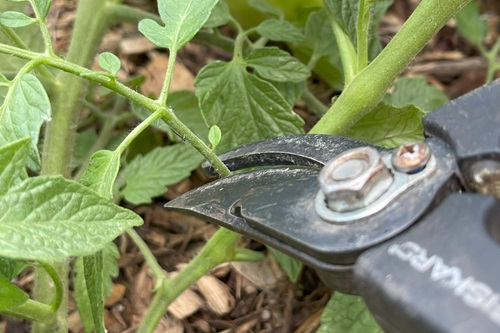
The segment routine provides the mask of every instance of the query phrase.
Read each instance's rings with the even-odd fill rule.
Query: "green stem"
[[[4,53],[28,60],[37,59],[40,64],[48,65],[62,70],[77,76],[85,77],[87,80],[98,83],[107,88],[142,106],[152,112],[158,110],[161,106],[158,102],[147,97],[127,87],[119,82],[110,80],[108,77],[100,75],[88,75],[93,72],[86,68],[72,63],[60,58],[41,55],[32,51],[22,50],[18,48],[0,43],[0,53]],[[201,140],[184,125],[175,115],[172,110],[168,109],[162,117],[164,121],[181,135],[202,154],[221,176],[226,176],[230,174],[227,168],[205,143]]]
[[[45,18],[39,10],[39,8],[36,4],[36,1],[32,0],[30,0],[31,6],[35,14],[39,28],[41,32],[45,50],[45,54],[50,55],[55,55],[53,48],[52,39],[52,38],[46,24],[45,23]]]
[[[54,313],[49,305],[42,303],[29,299],[28,301],[17,307],[2,310],[2,313],[14,316],[32,321],[36,323],[42,323],[46,325],[51,325],[54,321]]]
[[[26,50],[29,50],[29,48],[13,29],[0,25],[1,30],[18,48]],[[43,66],[38,67],[38,69],[41,75],[42,75],[51,82],[54,80],[54,76],[48,69]]]
[[[487,72],[485,83],[489,83],[493,81],[495,73],[498,70],[497,57],[500,51],[500,37],[489,51],[482,45],[481,44],[477,45],[478,48],[481,53],[488,63]]]
[[[254,49],[261,48],[265,47],[265,46],[269,41],[270,40],[264,37],[260,37],[258,40],[251,44],[251,48]]]
[[[85,93],[84,81],[68,73],[64,72],[57,77],[59,88],[54,98],[55,102],[53,105],[52,120],[46,127],[43,156],[43,163],[42,174],[61,174],[69,177],[72,151],[76,125],[81,107],[81,100]],[[97,0],[90,0],[79,3],[72,39],[65,62],[87,67],[91,64],[100,41],[106,29],[106,15],[107,1]],[[42,59],[60,59],[50,55]]]
[[[44,43],[45,53],[48,55],[55,55],[55,53],[53,47],[52,38],[49,32],[45,23],[46,22],[41,21],[39,17],[39,22],[38,24],[40,28],[40,30],[42,34],[42,38]],[[38,17],[38,14],[36,9],[35,8],[35,12]]]
[[[161,93],[159,99],[160,104],[165,107],[167,106],[167,101],[169,93],[170,86],[173,78],[173,74],[178,50],[175,48],[171,48],[173,49],[170,49],[168,61],[167,69],[164,82]]]
[[[310,58],[307,64],[307,68],[312,71],[313,71],[316,64],[321,57],[316,53],[314,51]]]
[[[233,52],[233,61],[236,61],[241,60],[244,58],[243,53],[244,45],[247,40],[248,36],[247,32],[243,31],[242,30],[237,36],[235,40]]]
[[[125,149],[129,146],[134,139],[147,128],[156,120],[162,116],[166,112],[166,108],[161,107],[149,116],[130,132],[126,137],[115,150],[115,152],[121,155]]]
[[[307,89],[305,89],[302,94],[301,98],[311,110],[319,116],[323,116],[328,110],[327,106],[326,106],[319,100],[318,100],[316,96]]]
[[[55,294],[50,304],[51,311],[55,313],[61,305],[63,301],[65,293],[64,284],[56,269],[51,265],[47,263],[42,262],[38,262],[38,265],[49,275],[53,282],[55,290]]]
[[[375,60],[356,76],[343,92],[327,113],[312,129],[310,133],[320,133],[336,135],[341,135],[351,127],[360,119],[376,107],[394,81],[418,53],[453,15],[471,0],[453,0],[445,1],[423,0],[401,29]]]
[[[60,293],[59,289],[63,290],[63,296],[67,295],[69,267],[67,262],[51,263],[53,269],[60,278],[60,285],[56,288],[53,278],[50,273],[42,267],[36,269],[35,284],[34,296],[40,301],[31,304],[23,304],[22,309],[26,305],[29,307],[25,309],[27,314],[31,310],[39,311],[48,317],[43,320],[39,320],[33,323],[32,332],[67,332],[67,297],[61,297],[61,302],[56,312],[52,311],[54,304],[49,305],[41,303],[49,303],[58,298],[57,294]],[[50,311],[50,320],[49,318],[47,310]],[[22,310],[17,308],[16,311]]]
[[[204,156],[206,160],[210,163],[219,174],[221,176],[229,176],[230,172],[226,165],[222,162],[206,144],[199,138],[183,123],[177,118],[171,109],[167,109],[165,113],[162,118],[172,129],[178,133],[188,142]]]
[[[0,28],[3,33],[19,48],[27,50],[29,48],[28,47],[24,42],[12,28],[7,27],[0,24]]]
[[[238,240],[240,239],[240,235],[227,229],[219,229],[213,237],[207,243],[198,255],[177,275],[174,278],[163,281],[154,297],[152,302],[142,321],[137,333],[153,333],[162,317],[166,312],[168,307],[182,292],[215,267],[220,264],[234,260]]]
[[[127,233],[134,242],[139,249],[142,254],[152,273],[154,277],[157,282],[157,286],[161,284],[163,280],[167,278],[165,272],[158,262],[148,246],[144,241],[134,229],[127,229]]]

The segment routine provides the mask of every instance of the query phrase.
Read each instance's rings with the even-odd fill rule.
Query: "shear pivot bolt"
[[[334,211],[343,212],[356,210],[365,207],[380,197],[383,193],[387,191],[393,180],[392,175],[382,160],[377,150],[369,147],[363,147],[346,151],[327,163],[320,173],[319,178],[320,187],[324,194],[328,208]]]
[[[333,180],[339,181],[343,181],[356,178],[362,174],[366,170],[368,166],[366,161],[362,159],[354,159],[350,160],[347,160],[336,167],[332,172],[332,176]]]
[[[421,142],[412,142],[406,143],[402,145],[398,148],[394,150],[392,157],[392,164],[394,168],[398,171],[410,174],[418,172],[424,169],[431,156],[430,150],[428,146],[425,142],[419,141]]]

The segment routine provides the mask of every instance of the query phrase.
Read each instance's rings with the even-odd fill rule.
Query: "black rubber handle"
[[[387,332],[424,333],[468,333],[472,332],[491,333],[500,333],[500,201],[492,197],[470,194],[454,194],[446,199],[440,206],[419,223],[391,241],[367,251],[360,256],[355,268],[355,273],[358,289],[372,312]]]

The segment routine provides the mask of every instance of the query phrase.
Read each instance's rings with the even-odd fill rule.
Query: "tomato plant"
[[[421,118],[425,112],[445,102],[446,96],[419,79],[396,79],[422,48],[469,0],[423,1],[384,50],[377,39],[374,27],[392,2],[388,0],[325,0],[324,5],[318,1],[248,1],[250,6],[262,15],[254,22],[239,23],[237,10],[249,10],[240,2],[210,0],[158,0],[159,16],[109,0],[88,0],[79,2],[71,44],[65,56],[56,54],[46,20],[51,0],[29,0],[30,9],[26,10],[26,1],[15,0],[7,6],[4,1],[0,17],[0,28],[6,36],[0,43],[0,54],[22,60],[0,75],[2,102],[0,110],[0,202],[4,212],[0,219],[0,312],[32,320],[34,332],[67,332],[68,258],[77,257],[73,267],[75,296],[86,331],[104,332],[103,299],[110,291],[110,280],[117,275],[115,238],[126,231],[141,250],[157,281],[156,295],[137,332],[153,332],[170,303],[195,281],[219,264],[231,261],[259,261],[263,255],[238,246],[240,235],[221,228],[186,268],[173,278],[168,278],[148,248],[132,228],[142,224],[142,219],[132,211],[116,204],[122,200],[134,205],[147,203],[165,191],[165,187],[184,178],[205,158],[224,177],[231,173],[215,154],[242,144],[270,137],[304,132],[303,120],[290,110],[301,97],[321,118],[310,133],[341,134],[388,146],[422,136]],[[138,30],[159,48],[167,49],[170,59],[161,93],[156,99],[141,95],[132,84],[118,80],[117,74],[122,65],[119,58],[108,52],[97,55],[101,70],[89,69],[104,34],[113,23],[138,22]],[[196,94],[170,93],[174,66],[179,50],[195,36],[200,40],[232,49],[231,60],[208,63],[196,76]],[[379,330],[359,299],[336,293],[330,304],[335,313],[332,327],[373,332]],[[499,67],[496,59],[500,46],[498,42],[489,49],[483,44],[487,32],[473,2],[458,17],[459,25],[468,39],[489,59],[489,79]],[[307,81],[320,61],[328,61],[337,88],[342,74],[343,91],[331,106],[324,105],[308,91]],[[130,158],[124,158],[130,145],[150,125],[168,134],[174,143]],[[85,98],[89,83],[106,88],[114,94],[116,108],[105,113]],[[92,109],[102,125],[100,133],[80,132],[80,139],[75,140],[84,102]],[[37,277],[32,298],[10,282],[28,265],[37,268]],[[132,115],[141,121],[132,131],[125,131],[116,147],[109,148],[111,133]],[[275,254],[292,279],[299,273],[300,265],[282,254]],[[93,148],[78,156],[74,153],[79,140],[89,142]],[[234,40],[220,35],[218,27],[230,24],[235,33]],[[297,53],[297,57],[276,46],[284,43]],[[32,46],[23,41],[30,35],[38,36]],[[121,113],[121,105],[128,101],[131,112]],[[419,98],[415,91],[424,92],[428,99]],[[387,94],[388,88],[394,85],[395,93]],[[181,111],[191,109],[190,117]],[[363,318],[362,325],[352,318]],[[329,332],[325,323],[321,332]]]

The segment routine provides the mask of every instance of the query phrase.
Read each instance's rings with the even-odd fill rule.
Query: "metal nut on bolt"
[[[391,161],[394,168],[398,171],[411,174],[421,171],[425,167],[431,156],[430,150],[428,146],[425,142],[421,141],[415,142],[409,142],[402,145],[394,150]]]
[[[344,212],[356,210],[365,207],[380,197],[390,186],[393,180],[391,173],[382,160],[377,150],[369,147],[364,147],[350,150],[339,155],[324,166],[319,175],[319,181],[321,189],[325,196],[328,208],[334,211],[340,212]]]

